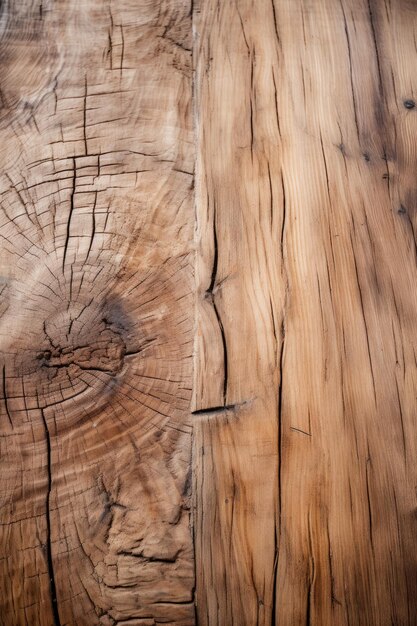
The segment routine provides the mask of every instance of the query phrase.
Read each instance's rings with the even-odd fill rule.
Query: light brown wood
[[[197,593],[199,624],[271,624],[277,561],[279,412],[286,290],[286,273],[281,245],[285,220],[284,193],[281,166],[281,142],[276,121],[276,97],[272,67],[276,51],[272,6],[262,2],[242,4],[241,15],[238,4],[203,2],[196,13],[195,26],[197,141],[196,197],[197,211],[197,321],[195,383],[194,387],[195,433],[193,452],[195,478]],[[258,53],[265,56],[265,66],[259,65],[250,50],[255,41]]]
[[[217,407],[217,412],[202,411],[196,424],[195,469],[197,600],[199,623],[206,625],[365,625],[416,624],[417,615],[415,539],[416,523],[416,247],[415,166],[417,66],[416,44],[417,8],[414,2],[363,0],[272,0],[220,2],[200,2],[196,23],[198,167],[196,189],[199,252],[197,256],[198,320],[195,394],[199,410]]]
[[[194,572],[189,500],[191,439],[190,408],[193,335],[193,176],[194,158],[191,97],[191,19],[189,2],[88,2],[5,3],[1,19],[0,203],[0,263],[1,430],[0,623],[6,626],[29,625],[194,624]]]
[[[0,620],[1,626],[157,626],[413,626],[417,624],[416,509],[417,290],[416,263],[417,3],[413,0],[111,0],[9,1],[2,3],[0,22]]]

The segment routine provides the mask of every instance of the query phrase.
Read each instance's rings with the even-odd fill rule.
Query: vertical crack
[[[368,513],[369,523],[369,530],[371,549],[375,559],[374,549],[373,534],[373,514],[371,500],[370,490],[369,467],[372,467],[371,458],[369,450],[369,445],[368,448],[368,456],[365,461],[366,483],[366,492]]]
[[[285,323],[283,318],[281,326],[281,347],[279,361],[279,372],[280,378],[278,390],[278,453],[279,451],[278,460],[278,484],[279,488],[278,501],[279,523],[279,529],[281,525],[281,475],[282,429],[282,407],[283,403],[282,399],[283,395],[283,364],[284,358],[285,336]]]
[[[3,393],[5,408],[6,414],[11,427],[13,430],[13,424],[10,411],[8,404],[8,400],[6,386],[6,369],[5,365],[3,365],[2,374],[3,389]]]
[[[76,168],[75,157],[73,157],[73,170],[72,185],[70,197],[70,204],[69,213],[66,230],[66,236],[63,253],[62,270],[65,274],[65,266],[70,236],[70,232],[71,222],[74,210],[74,200],[76,185]]]
[[[283,385],[284,362],[286,330],[285,325],[288,295],[288,276],[285,259],[285,241],[287,214],[287,204],[283,172],[281,168],[282,210],[282,218],[280,238],[280,249],[281,255],[282,273],[285,284],[285,290],[282,317],[280,332],[280,345],[278,362],[279,378],[277,405],[278,437],[277,445],[278,449],[278,486],[277,519],[275,530],[275,552],[273,582],[273,591],[272,608],[271,625],[275,626],[277,618],[277,587],[279,547],[281,537],[282,503],[282,439]]]
[[[45,507],[46,511],[47,539],[46,537],[46,554],[49,578],[50,582],[50,590],[51,600],[54,622],[54,626],[61,626],[57,602],[57,598],[55,578],[52,554],[51,529],[50,502],[50,497],[52,485],[52,469],[51,446],[50,434],[43,408],[40,409],[45,433],[45,437],[47,452],[47,474],[48,480],[47,484],[46,503]]]
[[[86,130],[87,124],[87,98],[88,94],[87,89],[87,74],[85,74],[84,79],[84,90],[83,113],[83,139],[85,155],[86,156],[88,155],[87,138],[87,134]]]
[[[374,20],[374,15],[372,9],[370,0],[368,0],[368,6],[369,18],[372,34],[373,41],[375,49],[375,54],[377,66],[378,73],[379,89],[379,93],[382,94],[384,93],[382,73],[381,66],[380,56],[379,51],[377,37]]]
[[[223,324],[214,297],[214,290],[217,277],[218,267],[218,246],[216,222],[216,207],[214,207],[213,218],[213,235],[214,249],[213,264],[210,284],[206,292],[206,297],[209,297],[211,301],[220,331],[222,343],[223,351],[224,374],[223,391],[223,403],[226,407],[228,380],[228,358],[226,338]]]
[[[310,571],[309,578],[307,582],[307,594],[306,613],[306,617],[305,622],[306,626],[310,626],[312,622],[312,610],[315,579],[316,577],[316,569],[314,555],[313,550],[313,546],[311,524],[311,512],[309,509],[308,514],[308,538],[310,558]]]

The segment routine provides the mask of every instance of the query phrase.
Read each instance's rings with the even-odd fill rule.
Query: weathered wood
[[[415,0],[206,0],[33,1],[3,2],[0,15],[0,618],[2,626],[98,625],[259,626],[409,626],[417,624],[416,532],[417,256],[416,168],[417,8]],[[190,524],[192,454],[195,556]],[[192,64],[194,68],[194,131],[192,117]]]
[[[192,624],[194,572],[189,510],[191,361],[193,341],[193,277],[191,249],[194,213],[192,183],[194,160],[191,106],[191,5],[186,1],[32,2],[2,3],[0,55],[2,67],[0,78],[0,270],[1,430],[0,623],[6,626],[121,624]]]
[[[362,625],[416,624],[417,590],[415,551],[416,509],[416,276],[415,137],[417,122],[415,103],[417,10],[414,2],[374,0],[290,0],[219,2],[202,1],[196,22],[198,142],[197,195],[198,240],[197,275],[199,293],[195,401],[197,409],[236,404],[229,410],[198,415],[195,447],[197,590],[198,612],[201,624]],[[277,532],[277,561],[271,557]]]
[[[200,624],[238,625],[270,624],[274,610],[274,593],[279,525],[278,474],[280,387],[284,332],[283,322],[286,296],[286,274],[282,244],[285,227],[285,194],[281,163],[281,141],[276,113],[276,80],[274,76],[277,43],[271,3],[261,1],[256,3],[202,2],[195,19],[197,142],[196,196],[197,212],[197,330],[194,405],[196,411],[194,456],[196,524],[197,600]]]

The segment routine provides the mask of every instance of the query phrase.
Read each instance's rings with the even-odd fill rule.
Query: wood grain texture
[[[276,113],[276,91],[273,64],[277,55],[272,5],[264,2],[230,3],[202,2],[195,15],[197,143],[196,193],[197,215],[197,325],[194,397],[195,417],[195,517],[198,615],[200,624],[270,624],[273,617],[279,524],[278,475],[279,424],[281,367],[284,341],[284,316],[287,288],[283,243],[285,224],[285,190],[282,174],[281,141]]]
[[[27,1],[3,2],[0,22],[1,96],[0,125],[0,272],[1,428],[0,623],[4,625],[111,625],[194,624],[194,571],[189,501],[191,438],[190,408],[193,335],[193,275],[191,249],[194,210],[192,184],[194,158],[191,98],[191,4],[180,0],[155,2]]]
[[[417,309],[416,261],[417,6],[415,0],[111,0],[3,1],[0,11],[0,612],[1,626],[157,626],[413,626],[417,625],[416,489]]]
[[[259,624],[300,625],[408,625],[417,623],[416,530],[416,248],[415,141],[417,122],[415,101],[417,8],[414,2],[365,0],[285,0],[220,2],[209,0],[197,7],[195,52],[197,72],[197,244],[198,331],[196,347],[195,406],[199,410],[194,447],[198,616],[203,625]]]

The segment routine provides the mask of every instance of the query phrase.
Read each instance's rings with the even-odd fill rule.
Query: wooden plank
[[[281,173],[281,141],[276,110],[274,75],[277,41],[274,30],[273,7],[267,2],[216,3],[208,1],[196,7],[195,26],[197,141],[196,195],[197,213],[197,328],[194,396],[195,422],[194,454],[196,525],[197,601],[199,624],[236,625],[270,624],[273,617],[277,548],[279,423],[277,416],[280,406],[280,371],[284,336],[283,319],[287,284],[281,243],[285,226],[284,188]]]
[[[289,200],[287,242],[290,290],[284,369],[282,427],[282,521],[277,593],[278,623],[301,624],[413,624],[416,616],[416,583],[412,536],[415,532],[416,425],[415,402],[417,389],[415,316],[416,306],[415,216],[411,170],[415,170],[416,158],[410,142],[417,129],[417,116],[403,104],[417,90],[416,53],[413,34],[417,25],[417,12],[410,4],[344,0],[340,4],[328,1],[307,5],[302,2],[277,2],[282,51],[282,81],[278,90],[283,132],[287,138],[284,160]]]
[[[201,5],[196,21],[198,141],[197,204],[200,259],[196,262],[199,293],[195,407],[201,411],[195,437],[197,593],[199,619],[203,625],[259,624],[382,625],[415,623],[417,595],[414,552],[416,492],[416,289],[415,133],[417,129],[415,32],[417,24],[416,3],[355,0],[308,2],[301,0],[219,3],[210,0]],[[274,575],[272,521],[276,520],[278,546],[275,594],[270,591]],[[264,466],[255,462],[261,446],[270,459]],[[210,413],[203,409],[234,404],[233,410]],[[280,447],[278,465],[271,449]]]
[[[190,522],[189,485],[191,442],[190,404],[193,333],[193,275],[191,251],[194,208],[192,185],[194,158],[191,106],[191,7],[188,1],[132,2],[61,1],[3,3],[1,16],[0,205],[0,344],[1,355],[0,479],[0,624],[35,625],[186,624],[194,624],[194,567]]]

